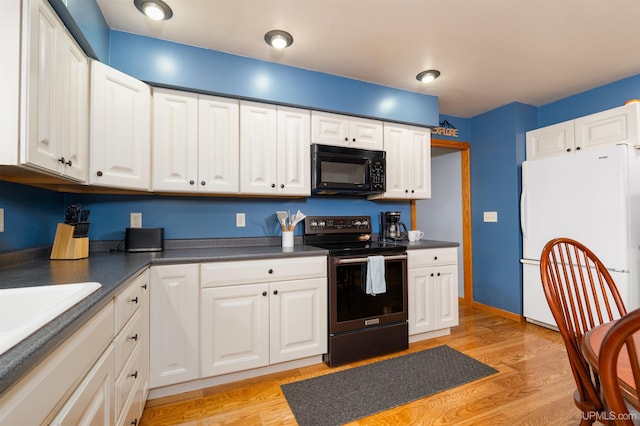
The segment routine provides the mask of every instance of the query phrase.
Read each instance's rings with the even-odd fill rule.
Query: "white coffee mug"
[[[424,232],[423,232],[419,230],[410,230],[412,231],[408,231],[408,238],[410,242],[413,242],[421,240],[424,236]]]

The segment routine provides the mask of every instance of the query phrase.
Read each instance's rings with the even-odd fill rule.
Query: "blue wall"
[[[23,248],[51,245],[55,234],[56,224],[64,218],[64,196],[60,193],[28,186],[0,181],[0,208],[4,208],[4,232],[0,234],[0,252],[5,252]]]
[[[437,97],[387,87],[327,74],[161,40],[117,31],[111,31],[110,66],[146,82],[216,94],[344,113],[427,126],[438,126],[438,102]]]
[[[627,100],[640,98],[640,74],[632,77],[617,81],[549,104],[539,107],[538,112],[538,127],[542,127],[573,119],[623,105]]]
[[[521,250],[521,236],[519,224],[519,199],[521,190],[520,167],[525,155],[525,132],[536,127],[536,108],[518,103],[513,103],[470,119],[473,144],[471,150],[472,230],[473,252],[473,279],[474,301],[511,312],[520,313],[522,306],[522,288],[521,269],[519,261]],[[484,222],[482,214],[486,211],[498,211],[498,222]]]
[[[124,229],[129,226],[129,212],[142,212],[143,227],[164,227],[166,239],[224,238],[244,237],[278,236],[282,234],[274,213],[279,210],[287,210],[294,214],[298,209],[308,216],[328,214],[335,215],[371,215],[374,233],[379,231],[378,215],[380,211],[392,210],[401,212],[401,216],[406,222],[410,222],[410,208],[408,202],[375,202],[360,198],[315,197],[304,199],[285,198],[281,199],[228,198],[208,197],[171,197],[163,196],[66,194],[64,201],[68,204],[80,203],[83,208],[91,210],[89,240],[119,240],[123,238]],[[236,213],[246,213],[246,228],[236,228]],[[302,235],[302,224],[295,229],[295,235]]]
[[[76,40],[88,56],[106,63],[108,63],[109,53],[109,29],[105,19],[97,3],[93,0],[66,0],[66,4],[61,0],[49,0],[49,2],[56,11]]]

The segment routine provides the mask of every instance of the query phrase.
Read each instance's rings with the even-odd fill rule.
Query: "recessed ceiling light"
[[[173,14],[172,10],[164,1],[160,0],[134,0],[134,3],[137,9],[152,20],[160,21],[161,20],[167,20],[171,18]]]
[[[293,43],[293,38],[291,34],[285,31],[279,30],[271,30],[265,34],[264,38],[267,44],[277,49],[283,49],[289,46]]]
[[[428,83],[434,80],[440,76],[440,71],[436,70],[427,70],[419,73],[416,77],[417,80],[422,82],[424,83]]]

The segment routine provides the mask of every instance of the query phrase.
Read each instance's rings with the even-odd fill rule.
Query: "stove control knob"
[[[363,222],[362,220],[362,225],[364,226],[368,226],[368,222],[369,221],[365,220]]]
[[[320,223],[319,221],[319,226],[322,227],[323,227],[327,224],[323,221],[321,221]]]
[[[319,224],[315,221],[312,221],[311,224],[312,227],[315,227]]]
[[[357,219],[354,223],[354,225],[359,226],[363,223],[362,222],[358,220]]]

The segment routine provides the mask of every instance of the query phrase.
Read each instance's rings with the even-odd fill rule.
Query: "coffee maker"
[[[400,212],[395,212],[389,211],[380,213],[380,222],[381,228],[380,237],[382,241],[400,241],[405,239],[407,235],[407,229],[404,223],[400,221]]]

